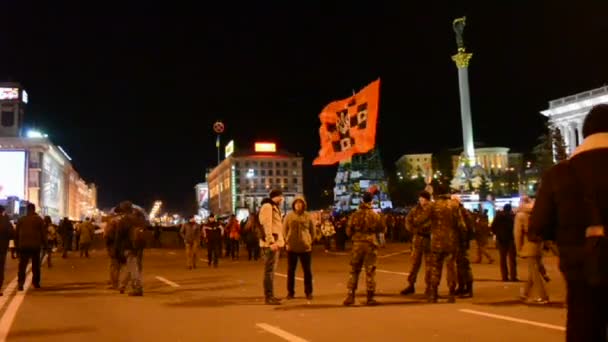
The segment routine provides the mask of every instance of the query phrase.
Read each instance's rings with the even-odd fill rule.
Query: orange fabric
[[[367,86],[356,94],[349,98],[332,102],[325,107],[319,116],[322,125],[319,130],[321,145],[318,157],[314,160],[313,165],[331,165],[350,158],[354,155],[368,152],[375,147],[375,141],[379,102],[380,78]]]

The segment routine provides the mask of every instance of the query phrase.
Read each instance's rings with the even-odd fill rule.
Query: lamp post
[[[222,203],[221,202],[222,179],[219,167],[220,163],[220,137],[223,132],[225,128],[223,123],[218,120],[213,125],[213,129],[217,136],[216,139],[217,156],[218,178],[218,214],[222,215],[221,214]]]

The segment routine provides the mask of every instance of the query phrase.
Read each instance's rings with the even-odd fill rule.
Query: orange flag
[[[318,157],[313,161],[313,165],[331,165],[350,158],[355,154],[366,153],[375,148],[375,139],[378,114],[380,80],[378,79],[367,86],[356,94],[349,98],[332,102],[325,107],[319,116],[322,125],[319,130],[321,145]]]

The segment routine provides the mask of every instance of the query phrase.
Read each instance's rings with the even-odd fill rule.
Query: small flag
[[[350,158],[354,155],[368,152],[375,147],[375,139],[378,114],[380,80],[378,79],[367,86],[359,92],[348,98],[332,102],[325,107],[319,116],[322,125],[319,130],[321,145],[318,157],[313,161],[313,165],[331,165]]]

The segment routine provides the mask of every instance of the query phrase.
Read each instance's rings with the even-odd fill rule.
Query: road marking
[[[286,278],[289,277],[286,274],[278,273],[275,272],[275,275]],[[304,279],[300,277],[297,277],[296,275],[295,279],[298,280],[303,281]]]
[[[25,296],[31,284],[32,278],[31,267],[31,263],[26,270],[27,275],[25,281],[24,287],[24,291],[18,291],[11,301],[3,315],[0,320],[0,342],[5,342],[7,338],[8,334],[16,316],[18,310],[25,298]],[[15,287],[18,280],[18,278],[14,278],[9,285]],[[42,265],[47,258],[46,254],[42,259],[40,263]],[[8,291],[5,292],[8,294]]]
[[[325,253],[330,254],[343,256],[350,255],[350,253],[342,252],[333,252],[329,251]]]
[[[506,316],[493,314],[479,311],[465,309],[461,309],[458,311],[462,312],[482,316],[514,322],[550,329],[561,331],[566,331],[565,327],[561,326],[538,322]]]
[[[200,258],[201,261],[209,263],[207,262],[209,262],[208,259]]]
[[[409,252],[409,250],[405,251],[404,251],[392,253],[380,256],[377,257],[379,258],[386,258],[398,255],[405,254]]]
[[[398,272],[391,271],[378,269],[375,271],[382,273],[393,274],[397,275],[408,276],[409,274],[410,273]]]
[[[257,323],[256,326],[279,337],[280,337],[285,340],[291,342],[310,342],[307,340],[292,334],[275,326],[270,325],[265,323]]]
[[[173,251],[168,252],[169,255],[176,255],[177,253]]]
[[[160,276],[156,276],[155,278],[160,281],[170,286],[175,288],[179,288],[180,286],[180,285],[165,278]]]

